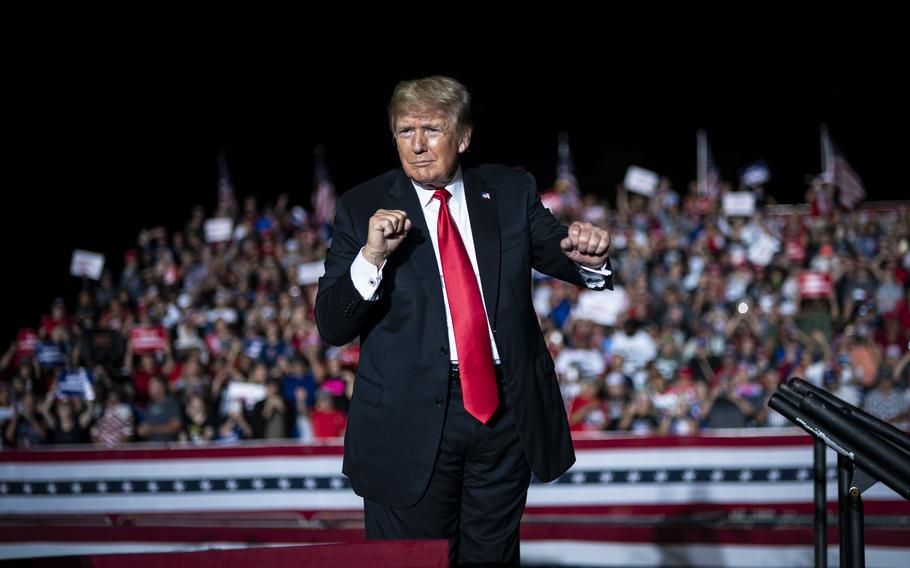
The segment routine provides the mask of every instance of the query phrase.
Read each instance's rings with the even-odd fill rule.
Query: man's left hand
[[[600,269],[606,263],[611,242],[611,238],[609,232],[590,223],[576,221],[569,225],[568,236],[561,241],[560,246],[569,259],[583,266]]]

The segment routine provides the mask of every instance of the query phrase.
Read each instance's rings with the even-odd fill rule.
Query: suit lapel
[[[496,329],[496,319],[500,272],[500,233],[496,199],[496,195],[485,183],[482,177],[474,169],[465,169],[463,173],[465,194],[482,287],[485,304],[492,329]]]

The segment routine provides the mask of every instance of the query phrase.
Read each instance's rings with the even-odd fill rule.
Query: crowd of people
[[[693,184],[683,196],[663,179],[651,196],[639,195],[619,185],[614,199],[589,195],[578,203],[561,187],[545,192],[545,201],[559,218],[581,217],[612,231],[616,290],[599,294],[544,277],[535,280],[534,305],[556,366],[573,431],[691,434],[707,428],[784,427],[790,424],[765,403],[781,382],[797,375],[904,429],[910,414],[907,384],[910,367],[910,208],[898,206],[847,211],[833,206],[835,189],[816,179],[807,191],[805,204],[781,211],[756,188],[757,206],[753,214],[725,215],[721,199],[704,194]],[[58,297],[36,328],[24,328],[0,359],[0,448],[26,448],[46,444],[92,443],[107,447],[129,442],[233,442],[246,439],[330,439],[342,436],[358,359],[358,344],[330,348],[320,339],[312,316],[319,262],[324,258],[332,231],[283,195],[269,205],[247,196],[241,209],[224,200],[211,217],[233,219],[227,238],[206,234],[206,210],[197,205],[185,225],[174,232],[161,227],[141,231],[119,274],[106,270],[97,282],[88,280],[73,302]]]

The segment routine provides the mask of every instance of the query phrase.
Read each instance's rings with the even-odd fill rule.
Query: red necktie
[[[447,201],[452,195],[445,189],[436,189],[433,197],[441,200],[437,225],[438,243],[446,292],[454,330],[465,410],[486,424],[498,406],[498,392],[487,321],[477,280],[462,238],[448,208]]]

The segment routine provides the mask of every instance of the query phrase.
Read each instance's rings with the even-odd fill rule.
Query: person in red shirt
[[[149,383],[152,377],[161,375],[164,372],[162,368],[157,365],[154,355],[150,353],[141,355],[139,368],[135,370],[133,377],[133,384],[135,391],[135,401],[143,406],[149,399]],[[128,368],[132,368],[131,361]]]
[[[581,393],[572,400],[569,415],[570,431],[602,431],[607,427],[608,416],[602,393],[602,382],[598,380],[583,380]]]
[[[73,323],[73,318],[66,313],[65,302],[62,298],[56,298],[53,302],[51,308],[51,314],[45,314],[42,318],[41,325],[39,329],[39,335],[43,338],[50,337],[52,333],[57,327],[62,326],[68,329],[72,327]]]
[[[321,389],[317,393],[317,397],[314,409],[311,416],[314,430],[314,435],[316,439],[322,439],[343,436],[346,426],[346,416],[344,412],[335,408],[334,395],[332,392]]]

